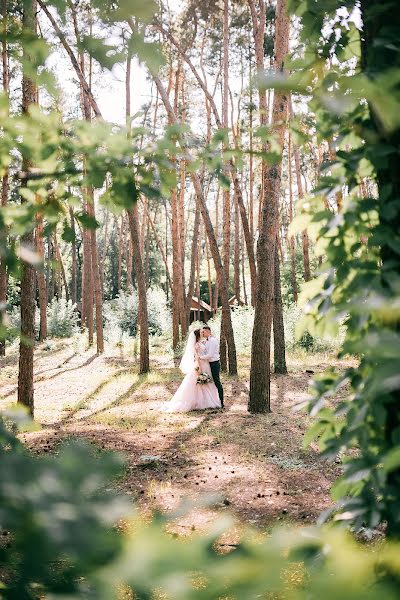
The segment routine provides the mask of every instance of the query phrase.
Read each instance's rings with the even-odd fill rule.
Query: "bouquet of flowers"
[[[203,385],[211,382],[211,378],[209,374],[205,372],[201,372],[197,377],[197,383]]]

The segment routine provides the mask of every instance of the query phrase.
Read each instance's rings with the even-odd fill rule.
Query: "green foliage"
[[[118,519],[127,514],[129,508],[122,498],[118,498],[105,489],[120,472],[122,463],[116,455],[102,453],[100,461],[95,450],[80,442],[71,442],[60,449],[59,456],[34,457],[0,424],[0,528],[8,535],[2,538],[9,543],[0,547],[0,572],[5,581],[0,589],[0,598],[39,598],[50,593],[57,597],[67,593],[71,597],[83,597],[88,584],[81,577],[90,579],[94,572],[117,556],[122,546],[122,539],[112,527]],[[96,585],[93,578],[90,585],[94,593]]]
[[[116,299],[104,302],[104,314],[106,334],[108,338],[120,337],[123,333],[135,338],[137,331],[138,305],[138,299],[136,291],[132,290],[127,292],[121,291]],[[153,335],[160,335],[168,331],[171,326],[171,316],[167,308],[167,304],[165,294],[162,289],[149,289],[147,295],[149,332]]]
[[[78,332],[78,314],[75,309],[75,305],[63,298],[60,299],[54,298],[47,309],[47,319],[48,337],[64,338],[71,337]]]
[[[294,350],[298,348],[303,348],[310,352],[328,352],[337,351],[343,338],[343,328],[341,327],[338,335],[320,335],[316,334],[312,335],[307,331],[304,332],[299,336],[297,332],[297,326],[303,315],[303,310],[298,306],[293,304],[285,307],[283,312],[286,348],[290,350]],[[232,312],[232,321],[237,351],[243,355],[250,355],[251,349],[252,334],[254,319],[254,309],[250,306],[238,306]],[[221,320],[221,315],[219,311],[216,316],[210,319],[208,323],[216,336],[219,336]]]
[[[308,224],[310,230],[317,228],[315,252],[326,257],[318,279],[304,286],[303,295],[308,315],[304,327],[313,335],[335,331],[344,319],[346,332],[341,355],[352,354],[360,357],[359,365],[341,374],[329,373],[315,381],[310,411],[318,420],[309,438],[318,437],[324,456],[331,457],[343,451],[350,451],[344,465],[344,473],[332,491],[336,500],[335,519],[361,526],[375,527],[379,522],[386,522],[389,535],[400,537],[400,380],[399,376],[400,352],[400,260],[398,226],[400,219],[400,180],[397,157],[400,150],[399,90],[400,62],[398,39],[400,16],[393,2],[361,3],[362,34],[348,15],[358,6],[356,2],[291,0],[291,8],[300,19],[301,36],[298,54],[304,56],[291,64],[294,75],[288,81],[297,90],[301,88],[312,98],[308,104],[315,115],[318,138],[328,140],[337,152],[334,160],[323,165],[319,184],[305,203],[297,227],[300,232]],[[326,209],[325,197],[333,197],[346,184],[348,192],[342,211],[337,215]],[[327,401],[343,386],[347,393],[344,399],[332,406]],[[362,187],[367,177],[374,182],[368,187],[378,192],[367,196]]]
[[[217,521],[206,534],[192,534],[189,541],[176,539],[165,530],[168,519],[159,516],[143,520],[133,513],[132,505],[108,490],[111,482],[122,473],[122,461],[114,455],[101,452],[83,442],[72,441],[57,448],[56,454],[33,457],[4,424],[0,421],[0,527],[3,532],[0,542],[0,598],[36,600],[44,597],[78,599],[115,600],[131,593],[138,598],[166,597],[176,600],[208,600],[228,597],[237,600],[275,597],[296,600],[337,600],[395,600],[400,595],[400,547],[391,543],[381,543],[378,552],[358,544],[343,532],[324,529],[277,530],[267,537],[255,540],[252,531],[243,532],[232,552],[222,554],[218,549],[219,540],[236,522],[226,517]],[[27,426],[26,419],[19,417],[20,425]]]
[[[79,331],[78,326],[78,315],[72,302],[62,298],[60,299],[54,298],[47,307],[47,332],[49,338],[66,338],[71,337]],[[12,340],[18,337],[20,328],[20,311],[19,306],[15,306],[10,309],[7,315],[9,321],[9,325],[7,339]],[[35,336],[37,340],[39,336],[40,315],[38,308],[35,309]]]

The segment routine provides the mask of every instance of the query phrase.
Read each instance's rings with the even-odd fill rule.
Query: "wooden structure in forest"
[[[207,323],[209,319],[213,316],[214,312],[211,306],[202,300],[197,297],[192,296],[190,310],[190,323],[197,320]]]
[[[229,304],[231,308],[232,309],[239,306],[244,306],[245,304],[245,302],[241,300],[242,299],[236,297],[236,294],[229,299]]]

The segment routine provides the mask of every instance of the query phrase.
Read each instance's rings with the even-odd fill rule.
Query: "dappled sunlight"
[[[239,378],[223,377],[226,395],[226,410],[168,414],[162,411],[163,404],[172,397],[182,378],[181,372],[172,365],[169,357],[158,356],[153,362],[153,370],[148,374],[139,376],[131,359],[120,359],[110,348],[103,356],[96,356],[89,349],[75,355],[67,344],[55,355],[45,354],[36,362],[36,371],[41,374],[36,383],[36,415],[43,428],[39,431],[25,434],[24,439],[29,447],[39,452],[53,452],[64,438],[76,436],[85,438],[97,446],[122,452],[128,461],[125,477],[117,484],[146,511],[158,510],[171,514],[185,500],[194,503],[189,512],[173,520],[169,528],[179,535],[188,535],[193,531],[205,528],[221,512],[228,511],[264,530],[275,520],[313,521],[319,513],[330,505],[329,488],[338,470],[336,466],[321,463],[315,450],[303,450],[303,435],[309,421],[306,415],[292,412],[293,406],[307,397],[310,375],[303,369],[294,370],[287,376],[273,376],[271,384],[272,414],[252,416],[247,411],[248,389],[248,361],[245,357],[239,364]],[[235,543],[234,538],[225,540],[226,548]],[[0,392],[8,388],[3,385]]]

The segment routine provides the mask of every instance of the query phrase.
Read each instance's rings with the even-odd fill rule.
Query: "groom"
[[[205,345],[205,354],[202,354],[201,359],[209,362],[213,379],[218,391],[222,409],[224,409],[224,396],[223,387],[220,380],[220,365],[219,342],[212,334],[209,326],[204,326],[202,329],[203,336],[206,340]]]

